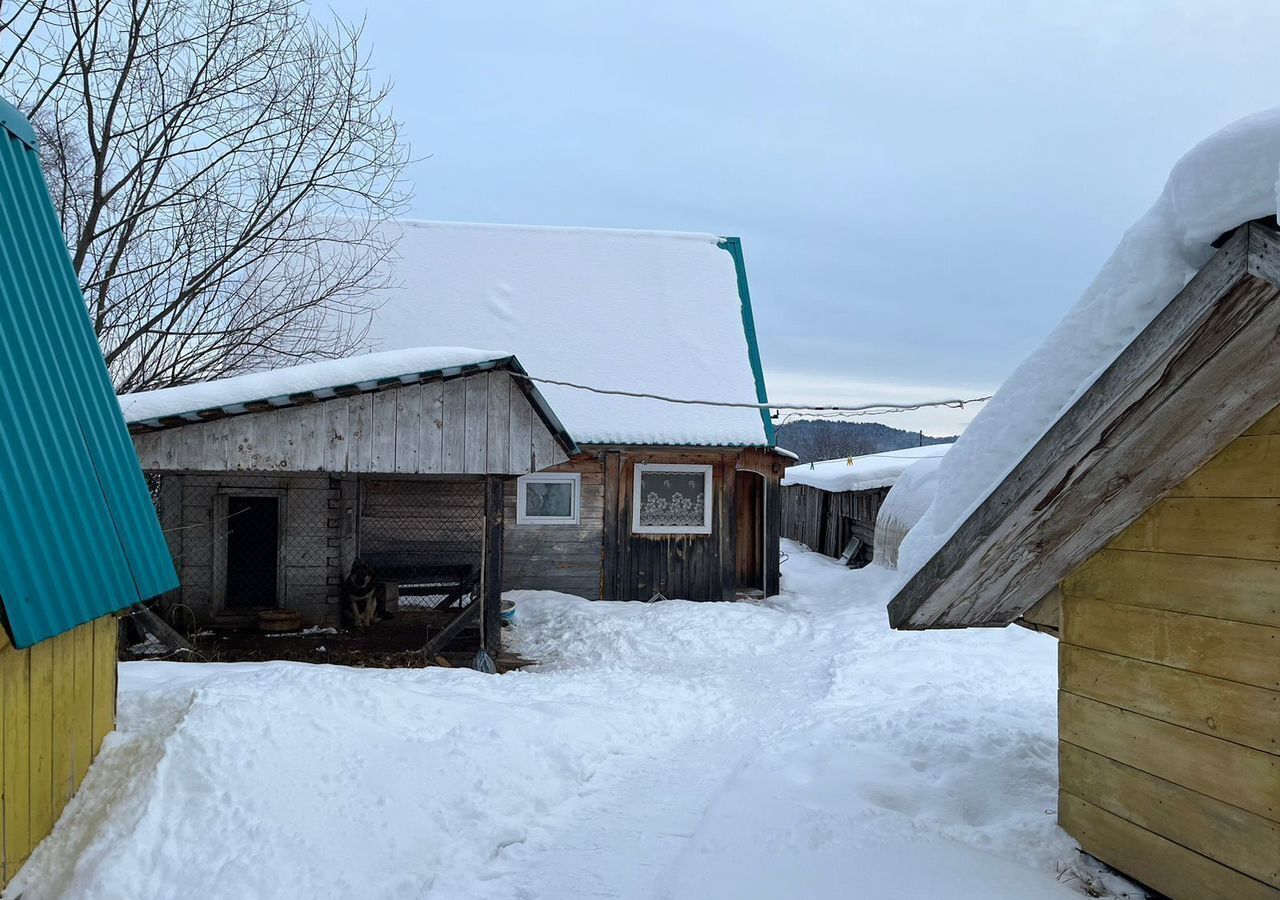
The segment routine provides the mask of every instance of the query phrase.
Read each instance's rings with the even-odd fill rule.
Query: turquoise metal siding
[[[22,648],[176,587],[177,579],[87,314],[58,222],[42,176],[29,125],[12,107],[0,100],[0,597],[11,641]]]

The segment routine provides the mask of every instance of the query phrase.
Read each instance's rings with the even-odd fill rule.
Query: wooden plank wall
[[[735,491],[738,470],[751,471],[763,475],[765,508],[764,535],[764,592],[771,596],[779,593],[779,538],[781,515],[779,484],[782,467],[774,453],[754,449],[692,450],[595,446],[578,458],[547,471],[576,472],[583,476],[580,525],[516,525],[516,480],[507,483],[504,499],[504,589],[551,589],[593,599],[647,600],[655,593],[687,599],[733,599],[736,593],[737,513]],[[631,530],[632,479],[636,462],[713,465],[714,497],[713,526],[711,535],[632,535]]]
[[[1280,899],[1280,412],[1273,412],[1232,443],[1063,582],[1060,660],[1060,822],[1084,849],[1175,900]]]
[[[873,545],[877,515],[890,488],[884,488],[862,491],[828,492],[808,485],[789,485],[781,488],[782,502],[782,536],[797,541],[820,553],[837,558],[842,554],[849,535],[861,538],[869,549]]]
[[[46,836],[81,783],[106,734],[114,728],[116,692],[117,622],[110,615],[22,651],[13,648],[0,630],[0,695],[4,713],[0,720],[0,775],[4,779],[0,813],[3,823],[3,851],[0,863],[0,886],[9,881],[24,864],[34,847]]]
[[[575,472],[582,475],[580,521],[578,525],[548,524],[517,524],[517,479],[509,479],[505,485],[503,501],[503,589],[553,590],[597,600],[602,596],[601,566],[604,525],[604,464],[598,455],[585,455],[545,471],[556,472]]]
[[[777,594],[778,483],[781,468],[768,451],[629,448],[605,451],[606,492],[604,518],[604,595],[606,599],[647,600],[657,592],[667,597],[700,600],[731,600],[737,595],[736,553],[736,472],[741,468],[763,473],[766,481],[766,554],[769,558],[765,593]],[[714,501],[711,535],[638,535],[631,533],[634,466],[638,463],[712,465]]]
[[[523,474],[566,461],[567,456],[530,404],[523,390],[507,372],[484,372],[449,380],[391,387],[383,391],[219,419],[134,435],[134,445],[144,470],[174,472],[180,471],[361,472],[392,474]]]

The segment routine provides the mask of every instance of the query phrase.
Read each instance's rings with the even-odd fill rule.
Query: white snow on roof
[[[402,222],[395,275],[401,286],[384,294],[385,304],[374,317],[369,338],[381,349],[432,343],[510,347],[532,375],[593,386],[684,398],[756,402],[733,257],[710,235],[571,228]],[[539,385],[549,404],[577,441],[595,443],[758,445],[768,443],[760,414],[756,410],[677,405],[654,400],[602,395],[555,385]]]
[[[122,395],[119,400],[125,421],[135,422],[300,393],[400,376],[431,372],[505,359],[513,354],[506,352],[454,347],[424,347],[385,352],[264,371],[183,386]]]
[[[927,510],[904,540],[899,555],[899,573],[904,583],[922,567],[1074,402],[1215,253],[1210,243],[1233,227],[1277,213],[1277,177],[1280,166],[1280,111],[1280,107],[1239,120],[1194,147],[1174,166],[1164,190],[1152,208],[1130,228],[1083,296],[1040,346],[1019,366],[971,423],[939,466],[938,492]]]
[[[806,485],[830,492],[861,491],[892,486],[902,473],[920,460],[944,456],[950,448],[951,444],[938,444],[829,460],[788,467],[785,472],[782,485]]]

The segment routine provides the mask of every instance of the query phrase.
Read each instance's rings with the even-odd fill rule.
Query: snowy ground
[[[768,604],[597,604],[555,594],[520,593],[517,650],[545,664],[500,678],[461,670],[380,671],[297,664],[122,664],[119,721],[81,791],[6,895],[39,898],[449,898],[519,900],[582,898],[787,898],[813,896],[885,898],[1079,898],[1057,871],[1074,862],[1074,845],[1055,825],[1055,642],[1023,630],[899,633],[886,629],[880,569],[855,573],[788,543],[783,596]]]

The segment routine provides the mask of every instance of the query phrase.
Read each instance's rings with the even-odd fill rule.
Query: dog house
[[[183,606],[206,627],[252,625],[263,610],[295,611],[304,627],[334,625],[340,622],[341,583],[357,556],[370,565],[392,608],[429,617],[429,630],[445,643],[465,629],[484,635],[492,650],[498,646],[505,482],[565,461],[578,449],[513,357],[456,349],[393,351],[121,397],[140,462],[157,479],[157,504],[183,584],[165,603]]]

